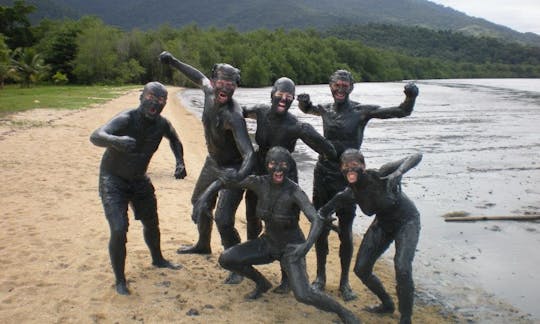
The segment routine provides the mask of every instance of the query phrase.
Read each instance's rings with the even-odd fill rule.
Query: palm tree
[[[17,81],[21,82],[21,87],[29,87],[44,77],[47,73],[49,69],[49,66],[44,64],[44,61],[38,52],[37,54],[33,48],[17,48],[13,53],[11,59],[13,74],[13,78]]]
[[[11,67],[10,56],[10,51],[8,47],[5,42],[5,38],[1,33],[0,35],[0,89],[3,89],[4,85],[4,81],[7,77],[9,73]]]

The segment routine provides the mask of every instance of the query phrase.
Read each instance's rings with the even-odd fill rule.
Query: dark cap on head
[[[330,83],[334,82],[338,80],[342,80],[347,81],[351,83],[351,87],[354,83],[354,79],[352,75],[349,71],[340,69],[340,70],[335,71],[330,77],[329,81]]]
[[[273,97],[274,93],[278,91],[284,92],[288,92],[294,96],[295,94],[295,83],[290,79],[286,77],[282,77],[275,81],[271,93],[271,97]]]
[[[238,85],[240,84],[241,77],[240,76],[240,70],[228,64],[224,63],[218,63],[213,66],[212,73],[212,79],[221,79],[233,81]]]
[[[164,85],[159,82],[155,81],[151,82],[149,82],[145,85],[141,94],[141,97],[148,92],[150,92],[154,94],[154,96],[159,97],[163,97],[167,98],[168,92]]]
[[[364,165],[365,165],[365,160],[363,155],[359,150],[350,148],[343,152],[340,159],[341,163],[342,164],[343,164],[350,161],[355,161],[359,162]]]
[[[267,152],[266,159],[267,166],[269,162],[273,160],[276,161],[284,161],[288,163],[289,165],[293,165],[293,159],[291,154],[288,150],[283,147],[279,146],[274,146]]]

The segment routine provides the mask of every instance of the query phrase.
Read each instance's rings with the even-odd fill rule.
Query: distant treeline
[[[493,63],[517,65],[540,65],[540,45],[536,47],[520,43],[510,43],[500,39],[488,37],[477,37],[447,30],[434,30],[420,27],[400,26],[384,24],[368,24],[364,25],[335,26],[323,34],[327,36],[334,36],[345,39],[357,40],[368,46],[401,52],[416,57],[426,57],[459,62],[469,62],[477,64]]]
[[[456,78],[489,78],[540,77],[540,48],[505,43],[491,39],[468,37],[448,32],[439,32],[421,28],[406,28],[382,25],[360,26],[334,29],[326,33],[309,30],[260,30],[242,33],[231,27],[202,29],[194,25],[181,28],[173,28],[165,25],[150,31],[132,30],[127,32],[106,24],[96,17],[84,17],[76,21],[59,21],[43,20],[37,25],[28,28],[32,35],[25,35],[25,43],[17,43],[16,34],[0,36],[0,43],[4,39],[11,56],[12,63],[23,60],[30,64],[36,60],[45,68],[39,74],[40,80],[84,84],[144,83],[153,80],[187,86],[193,85],[176,71],[159,63],[158,56],[161,51],[167,50],[181,60],[192,65],[208,76],[214,63],[227,62],[241,69],[243,87],[255,87],[271,85],[278,77],[287,76],[299,84],[315,84],[326,83],[330,74],[337,69],[349,69],[358,81],[390,81],[407,79]],[[6,74],[7,82],[20,80]],[[26,82],[32,81],[28,76]]]

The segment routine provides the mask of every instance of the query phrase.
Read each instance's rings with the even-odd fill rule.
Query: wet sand
[[[362,148],[369,168],[376,168],[387,162],[397,160],[415,152],[423,152],[423,161],[403,177],[403,188],[416,204],[421,213],[422,229],[414,265],[417,290],[421,297],[438,303],[472,321],[481,323],[540,322],[540,310],[536,302],[540,297],[540,274],[535,270],[540,263],[540,254],[535,252],[540,240],[540,222],[492,221],[457,223],[446,223],[442,215],[463,212],[479,216],[507,215],[514,216],[539,214],[540,208],[540,166],[537,161],[540,150],[540,134],[537,129],[540,119],[540,79],[461,79],[457,80],[417,80],[420,91],[413,114],[404,119],[372,120],[366,129]],[[354,101],[386,107],[398,105],[403,99],[403,82],[386,82],[382,83],[357,83],[351,97]],[[310,196],[316,154],[299,140],[294,155],[298,163],[300,184]],[[237,100],[244,105],[268,103],[270,87],[257,89],[241,88],[234,93]],[[326,103],[331,99],[327,85],[297,85],[297,93],[308,92],[314,103]],[[182,100],[198,114],[202,97],[199,89],[182,91]],[[322,125],[319,117],[304,114],[297,109],[295,101],[290,111],[322,132]],[[372,220],[358,212],[354,231],[361,236]],[[391,262],[393,254],[392,247],[384,256],[386,261]],[[247,123],[253,131],[255,125]]]
[[[540,122],[540,79],[489,79],[481,80],[422,80],[417,82],[420,92],[413,114],[403,119],[371,121],[365,133],[363,149],[369,167],[377,168],[384,163],[399,159],[416,151],[424,153],[422,162],[403,177],[403,189],[421,211],[422,231],[414,265],[418,289],[464,317],[479,323],[512,323],[517,321],[540,322],[540,310],[536,302],[540,297],[540,274],[536,270],[540,264],[540,253],[535,252],[540,240],[540,222],[490,221],[451,223],[445,222],[442,216],[448,213],[464,212],[474,216],[488,216],[505,215],[516,216],[540,214],[540,166],[538,159],[540,152],[540,134],[537,127]],[[403,82],[359,84],[355,88],[355,99],[361,102],[378,104],[386,108],[402,101]],[[358,217],[356,227],[357,233],[363,233],[372,219]],[[390,250],[385,256],[390,260],[394,252]]]

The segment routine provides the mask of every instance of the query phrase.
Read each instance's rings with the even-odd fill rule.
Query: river
[[[445,222],[442,215],[453,212],[465,212],[475,216],[520,216],[540,213],[540,79],[456,79],[452,80],[416,80],[420,93],[412,115],[404,119],[371,120],[366,129],[362,148],[368,168],[377,168],[387,162],[396,160],[414,152],[423,152],[423,161],[403,177],[403,189],[416,204],[421,213],[422,228],[414,266],[414,275],[419,297],[436,302],[474,322],[485,323],[517,321],[540,322],[540,251],[540,222],[513,221]],[[375,104],[385,107],[398,105],[404,98],[403,91],[404,82],[387,82],[383,83],[356,83],[350,99],[366,104]],[[312,174],[317,155],[299,140],[294,156],[298,163],[301,187],[311,196]],[[270,102],[270,87],[256,89],[239,88],[234,97],[244,106]],[[297,86],[296,93],[309,93],[313,103],[328,103],[332,99],[327,85]],[[183,103],[200,116],[203,97],[200,89],[187,89],[180,94]],[[294,102],[290,112],[310,123],[322,134],[322,124],[319,117],[302,114]],[[358,209],[354,229],[356,233],[362,234],[373,219],[363,216]],[[383,258],[390,262],[394,252],[391,248]],[[248,120],[248,129],[253,133],[257,124]]]

